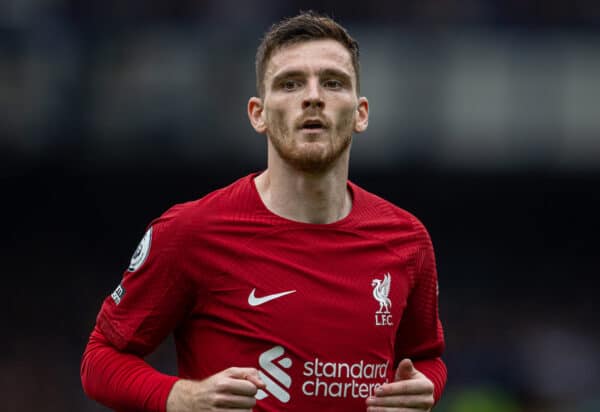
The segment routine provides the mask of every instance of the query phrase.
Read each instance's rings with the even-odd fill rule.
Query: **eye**
[[[295,90],[301,86],[300,82],[296,80],[290,79],[286,79],[288,80],[284,80],[281,84],[281,88],[287,91],[291,91]]]
[[[326,88],[335,90],[343,87],[343,83],[339,80],[335,79],[329,79],[323,82],[323,86]]]

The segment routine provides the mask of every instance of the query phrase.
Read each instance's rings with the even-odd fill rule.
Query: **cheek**
[[[271,113],[269,126],[280,134],[284,133],[288,128],[286,122],[286,112],[282,110],[275,110],[271,112]]]
[[[266,112],[266,116],[267,124],[272,128],[279,129],[286,128],[286,124],[288,117],[287,110],[280,105],[277,105],[275,101],[271,106]]]
[[[338,130],[341,131],[352,130],[354,126],[354,118],[355,112],[354,107],[349,107],[349,108],[342,110],[339,115]]]
[[[273,120],[279,123],[284,123],[286,119],[287,115],[285,110],[281,109],[278,109],[273,111]]]

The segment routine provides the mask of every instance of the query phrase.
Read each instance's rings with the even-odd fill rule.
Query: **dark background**
[[[371,3],[325,1],[317,8],[338,18],[362,44],[362,93],[371,99],[370,130],[355,137],[350,179],[419,216],[431,232],[438,261],[441,315],[446,330],[449,379],[446,393],[437,410],[449,412],[600,411],[600,340],[595,309],[599,270],[597,260],[600,200],[600,6],[595,1],[554,1],[434,0]],[[5,394],[3,411],[105,411],[83,395],[79,379],[79,361],[102,300],[114,289],[149,221],[175,203],[195,199],[246,174],[265,167],[265,138],[254,133],[245,117],[245,101],[254,93],[253,55],[264,30],[274,21],[312,6],[302,2],[252,1],[180,1],[176,2],[33,0],[0,4],[0,160],[3,226],[2,247],[3,312],[0,386]],[[168,341],[150,359],[159,369],[174,373],[172,345]]]

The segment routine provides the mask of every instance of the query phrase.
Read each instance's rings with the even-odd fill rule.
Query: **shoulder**
[[[360,226],[362,231],[376,236],[384,242],[399,255],[408,255],[415,268],[415,273],[435,273],[434,248],[429,233],[422,221],[413,214],[391,202],[354,185],[353,189],[357,197],[361,214],[365,215]]]
[[[358,213],[363,217],[362,222],[368,222],[372,225],[388,227],[391,231],[411,232],[415,237],[422,238],[428,238],[429,236],[426,228],[422,221],[412,213],[385,199],[364,189],[353,183],[350,183],[353,192],[359,209]]]
[[[152,221],[150,226],[155,227],[159,227],[166,231],[175,238],[180,238],[190,231],[196,229],[209,226],[216,221],[222,220],[223,216],[229,215],[240,209],[240,205],[247,204],[246,198],[250,197],[251,192],[250,187],[251,181],[251,175],[241,178],[229,185],[218,189],[211,192],[198,199],[176,204],[171,207],[160,216]]]

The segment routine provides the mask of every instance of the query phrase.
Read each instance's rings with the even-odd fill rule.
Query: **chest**
[[[337,233],[293,231],[275,231],[256,237],[251,241],[241,244],[230,239],[213,245],[210,259],[197,262],[199,287],[203,290],[198,307],[198,316],[218,319],[223,324],[235,325],[235,330],[247,337],[270,340],[274,343],[295,342],[301,334],[304,347],[314,353],[315,348],[322,347],[324,336],[329,340],[343,339],[346,346],[352,341],[364,346],[370,342],[392,346],[396,331],[412,287],[412,256],[409,249],[402,253],[375,239],[348,233]]]

